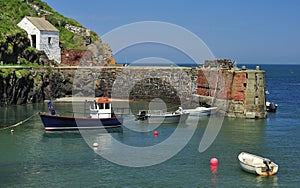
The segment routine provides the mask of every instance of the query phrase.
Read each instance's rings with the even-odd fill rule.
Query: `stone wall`
[[[196,69],[177,67],[124,67],[108,68],[102,67],[104,68],[92,69],[80,69],[76,71],[75,80],[74,82],[75,90],[73,91],[76,96],[84,96],[84,94],[92,97],[94,91],[92,87],[95,85],[95,93],[100,96],[104,96],[107,90],[109,97],[136,100],[151,100],[155,98],[159,98],[167,102],[173,102],[178,103],[192,97],[192,94],[196,94],[197,71]],[[94,84],[90,81],[94,80]]]
[[[74,26],[72,25],[66,24],[65,27],[66,29],[76,34],[82,35],[85,36],[86,34],[86,30],[88,29],[81,27]]]
[[[26,72],[18,70],[10,71],[0,69],[0,91],[1,101],[0,105],[9,104],[21,104],[37,102],[41,102],[46,99],[53,99],[68,96],[93,97],[108,96],[108,97],[135,100],[151,101],[152,99],[159,98],[167,103],[171,103],[175,105],[180,105],[186,108],[198,106],[199,104],[209,106],[218,106],[220,112],[224,112],[229,117],[256,118],[266,118],[265,95],[265,72],[260,70],[250,70],[230,69],[226,70],[218,69],[196,68],[172,67],[114,67],[96,66],[98,67],[64,68],[59,67],[44,69],[30,69]]]

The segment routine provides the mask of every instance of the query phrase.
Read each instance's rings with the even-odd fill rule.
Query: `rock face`
[[[6,71],[1,70],[0,82],[1,104],[23,104],[27,102],[29,95],[28,95],[30,91],[33,86],[33,80],[30,76],[30,75],[29,71],[22,71],[4,70]]]
[[[62,54],[62,63],[63,65],[80,66],[101,66],[106,64],[112,61],[113,60],[112,51],[107,43],[102,43],[102,41],[101,40],[97,40],[92,43],[87,49],[83,50],[65,49]]]
[[[72,93],[72,81],[73,75],[67,72],[66,74],[56,71],[50,72],[46,70],[40,69],[15,70],[13,69],[0,69],[0,95],[1,97],[0,106],[6,105],[17,104],[22,104],[42,102],[46,99],[57,98],[66,96],[70,96]]]

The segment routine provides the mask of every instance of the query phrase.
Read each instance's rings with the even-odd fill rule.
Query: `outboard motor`
[[[182,107],[178,107],[178,108],[175,112],[175,114],[182,114],[183,112],[183,111]]]
[[[138,115],[136,119],[137,120],[146,120],[147,119],[146,115],[146,111],[141,111]]]
[[[266,102],[266,107],[268,112],[276,112],[278,105],[272,102]]]
[[[268,172],[272,171],[270,166],[271,162],[271,160],[266,158],[265,159],[264,157],[263,162],[266,166],[267,168],[267,172]]]

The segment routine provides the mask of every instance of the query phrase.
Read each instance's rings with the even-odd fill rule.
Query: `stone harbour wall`
[[[79,89],[75,93],[76,96],[82,96],[85,94],[92,96],[94,94],[88,91],[94,91],[91,86],[95,85],[95,92],[96,96],[104,96],[107,92],[109,97],[133,100],[145,100],[149,101],[155,98],[160,98],[166,102],[183,103],[187,98],[191,98],[192,94],[196,94],[197,80],[197,70],[195,69],[179,67],[129,67],[103,68],[99,69],[82,69],[76,72],[75,81],[75,88]],[[88,78],[93,82],[87,83]],[[82,90],[81,88],[86,88]]]
[[[236,68],[230,69],[208,68],[174,67],[129,67],[112,67],[99,66],[95,67],[56,67],[43,69],[39,68],[33,68],[26,71],[22,70],[1,70],[0,79],[1,85],[0,89],[1,101],[0,105],[11,104],[22,104],[38,102],[48,99],[52,99],[71,96],[78,97],[97,97],[106,96],[114,98],[149,101],[158,98],[166,102],[176,105],[180,105],[185,108],[192,108],[200,105],[209,106],[215,106],[219,107],[219,111],[223,113],[228,117],[255,118],[266,118],[265,95],[266,88],[265,77],[265,72],[259,69],[253,70],[240,69]]]

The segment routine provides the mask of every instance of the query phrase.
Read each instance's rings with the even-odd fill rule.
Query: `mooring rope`
[[[16,127],[26,122],[32,118],[39,113],[37,112],[35,113],[29,117],[21,121],[20,121],[17,123],[10,126],[5,127],[0,129],[0,131],[15,127]]]

